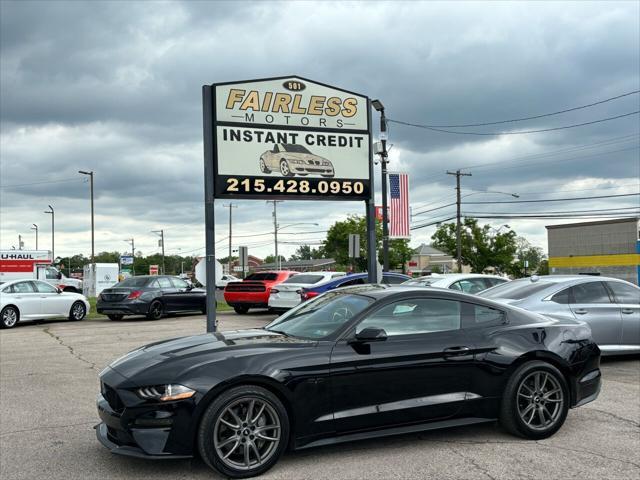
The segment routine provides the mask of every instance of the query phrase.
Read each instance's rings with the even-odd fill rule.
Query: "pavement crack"
[[[90,369],[97,370],[95,363],[88,360],[83,357],[77,352],[75,350],[72,346],[65,343],[61,337],[55,334],[50,331],[50,327],[46,327],[42,331],[57,341],[61,345],[67,348],[71,355],[75,358],[84,363],[88,364]]]
[[[491,480],[498,480],[493,476],[488,472],[488,470],[479,464],[471,457],[466,456],[461,452],[457,450],[453,447],[454,442],[442,442],[448,444],[449,449],[457,455],[467,462],[472,464],[475,469],[479,471],[484,475]]]
[[[607,411],[591,407],[588,407],[584,409],[597,412],[602,414],[607,415],[621,421],[632,425],[635,427],[640,427],[640,423],[637,422],[633,420],[615,414]]]
[[[96,424],[96,421],[89,422],[85,422],[72,424],[61,425],[47,426],[40,426],[27,429],[17,430],[4,432],[0,433],[0,437],[3,437],[19,433],[24,433],[42,430],[45,429],[56,429],[73,427],[77,426],[92,425]]]
[[[549,448],[562,450],[571,452],[576,453],[581,453],[591,455],[602,458],[623,463],[632,465],[640,469],[640,464],[627,460],[625,460],[608,456],[590,450],[574,448],[571,448],[554,444],[543,444],[536,440],[536,444],[545,448]]]

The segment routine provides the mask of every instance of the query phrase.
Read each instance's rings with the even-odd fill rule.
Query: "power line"
[[[446,130],[425,125],[408,122],[392,119],[387,119],[387,121],[402,125],[425,129],[442,133],[446,133],[460,135],[487,136],[512,135],[517,135],[548,132],[568,129],[595,124],[614,120],[626,117],[640,113],[640,110],[615,116],[603,118],[587,122],[543,129],[523,131],[507,132],[467,132]]]
[[[640,90],[636,90],[595,102],[589,104],[571,108],[549,113],[526,117],[490,122],[466,124],[448,125],[425,125],[425,127],[434,128],[456,128],[471,127],[493,125],[515,122],[523,121],[542,118],[557,115],[591,107],[609,102],[618,99],[631,95],[639,93]]]
[[[87,183],[89,180],[82,178],[69,178],[67,179],[55,180],[26,183],[20,184],[4,185],[0,185],[0,189],[11,188],[21,187],[28,186],[46,184],[62,183],[71,182],[80,182]]]
[[[534,203],[549,202],[566,201],[587,200],[609,198],[616,198],[623,197],[636,196],[640,195],[640,193],[632,193],[628,194],[622,194],[608,195],[585,197],[559,198],[561,199],[541,199],[529,200],[497,201],[463,202],[465,205],[474,204],[502,204],[525,203]]]
[[[542,214],[540,215],[553,214],[562,214],[585,213],[599,213],[612,212],[631,213],[629,212],[621,212],[627,210],[640,210],[640,206],[635,206],[633,207],[619,207],[607,209],[599,209],[577,210],[544,211],[540,212],[532,212],[526,211],[521,213],[524,215],[535,215]],[[479,215],[490,214],[507,215],[512,215],[516,213],[511,212],[492,212],[470,211],[465,212],[468,216]]]

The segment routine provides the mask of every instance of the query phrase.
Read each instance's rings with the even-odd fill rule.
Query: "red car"
[[[226,302],[239,314],[246,314],[250,308],[268,308],[268,304],[271,288],[281,283],[300,272],[290,271],[274,271],[272,272],[264,272],[254,273],[248,276],[241,282],[233,282],[226,285],[224,292],[224,297]]]

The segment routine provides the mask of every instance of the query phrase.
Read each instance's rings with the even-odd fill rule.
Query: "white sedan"
[[[291,277],[271,289],[268,304],[269,308],[276,311],[284,311],[292,308],[298,305],[302,300],[301,296],[302,288],[328,281],[334,278],[344,276],[346,272],[337,272],[321,271],[319,272],[307,272],[298,274]]]
[[[17,280],[0,284],[0,328],[12,328],[20,321],[57,318],[66,318],[77,321],[85,318],[90,308],[90,304],[84,296],[78,293],[64,292],[46,282],[37,280]]]
[[[474,294],[500,284],[508,282],[510,279],[494,275],[476,274],[436,274],[432,275],[414,278],[402,283],[406,285],[424,286],[444,288],[461,291],[465,293]]]

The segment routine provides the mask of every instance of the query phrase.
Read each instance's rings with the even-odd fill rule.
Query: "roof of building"
[[[315,267],[317,268],[325,266],[329,266],[334,264],[337,262],[333,259],[311,259],[309,260],[281,261],[279,265],[281,269],[294,268],[304,268]],[[260,269],[269,269],[276,268],[276,262],[271,262],[269,263],[264,263],[260,265]]]
[[[423,243],[415,249],[414,253],[415,255],[436,256],[444,256],[449,255],[433,247]]]
[[[552,229],[565,228],[586,226],[597,225],[601,225],[621,223],[636,222],[640,221],[640,217],[629,217],[631,218],[626,218],[603,220],[597,221],[581,222],[566,224],[553,225],[549,225],[544,228],[548,229]]]

